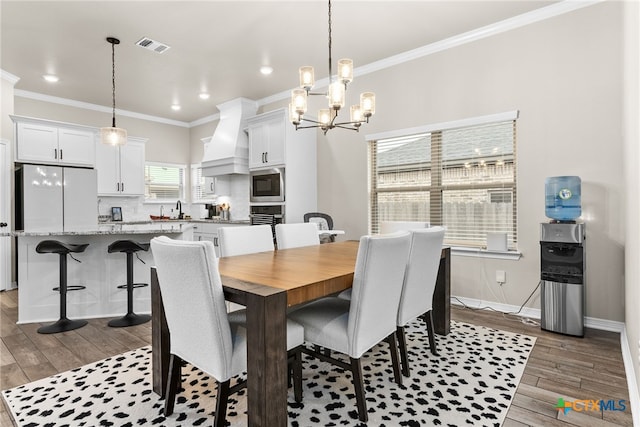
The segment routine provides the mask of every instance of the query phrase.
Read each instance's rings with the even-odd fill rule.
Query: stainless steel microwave
[[[285,173],[284,168],[270,168],[272,169],[267,169],[250,172],[250,202],[285,202]]]

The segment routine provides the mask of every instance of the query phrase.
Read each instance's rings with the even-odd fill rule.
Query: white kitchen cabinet
[[[257,169],[269,167],[282,166],[285,162],[285,136],[286,116],[280,113],[281,109],[274,112],[266,113],[248,119],[249,150],[249,169]]]
[[[50,121],[12,116],[12,118],[16,124],[16,162],[81,166],[95,166],[95,150],[96,132],[90,128],[65,124],[59,124]]]
[[[219,246],[218,241],[218,229],[223,227],[246,226],[250,224],[224,223],[209,223],[199,222],[193,224],[193,241],[200,241],[207,240],[213,242],[215,250],[216,256],[220,256]]]
[[[304,213],[317,211],[317,165],[316,138],[318,133],[317,129],[305,129],[297,130],[288,120],[287,108],[267,112],[247,119],[249,138],[249,169],[254,171],[276,167],[285,169],[285,198],[284,209],[286,222],[303,222]]]
[[[139,196],[144,195],[145,139],[129,137],[127,144],[120,146],[115,146],[99,143],[96,144],[96,168],[98,171],[98,196]]]

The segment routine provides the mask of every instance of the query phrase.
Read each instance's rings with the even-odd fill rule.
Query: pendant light
[[[102,144],[114,145],[117,146],[126,144],[127,140],[127,131],[124,129],[116,127],[115,112],[116,105],[115,98],[115,45],[120,43],[119,39],[112,37],[107,37],[106,40],[111,44],[112,50],[112,127],[103,127],[100,130]]]

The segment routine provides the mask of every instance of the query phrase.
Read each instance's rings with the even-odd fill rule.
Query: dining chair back
[[[170,334],[170,357],[164,411],[165,417],[172,414],[181,378],[181,368],[184,360],[216,379],[218,387],[214,426],[226,425],[226,409],[229,395],[246,387],[246,381],[242,381],[231,387],[229,379],[247,370],[247,348],[246,315],[240,312],[227,314],[224,295],[213,244],[209,241],[181,241],[162,236],[152,239],[150,243],[155,264],[167,323]],[[292,350],[293,372],[300,372],[294,380],[296,400],[301,399],[301,367],[300,348],[303,342],[303,328],[291,321],[287,321],[287,347]]]
[[[240,226],[228,227],[222,227],[218,229],[218,240],[220,252],[220,257],[224,257],[261,252],[274,251],[273,235],[271,226],[265,224],[263,225]]]
[[[432,227],[424,229],[416,229],[411,231],[411,248],[397,315],[397,337],[399,344],[403,375],[409,376],[409,366],[404,328],[411,321],[421,316],[426,320],[431,352],[437,355],[432,318],[433,296],[435,289],[445,231],[443,227]]]
[[[307,246],[319,245],[320,243],[317,224],[311,223],[290,223],[288,224],[277,224],[275,228],[277,245],[278,249],[284,249]]]
[[[416,229],[428,228],[431,224],[429,222],[415,221],[380,221],[379,228],[379,234],[386,234],[393,233],[399,231],[410,231]]]
[[[308,212],[303,215],[303,221],[317,224],[319,230],[333,230],[334,226],[332,217],[326,213],[318,212]],[[335,241],[335,235],[327,233],[324,233],[319,236],[321,243],[327,243]]]
[[[290,318],[304,326],[306,342],[348,355],[350,359],[350,364],[330,356],[326,353],[307,348],[302,351],[315,357],[351,371],[353,379],[359,418],[364,423],[368,419],[360,358],[363,354],[381,341],[385,341],[389,344],[395,380],[401,385],[401,379],[395,335],[397,314],[410,245],[410,232],[388,235],[363,236],[360,240],[356,261],[352,288],[354,296],[349,300],[333,297],[321,298],[289,313]]]

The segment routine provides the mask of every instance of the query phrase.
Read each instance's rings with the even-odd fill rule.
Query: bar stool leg
[[[41,327],[37,331],[38,333],[45,334],[57,333],[77,329],[84,326],[88,323],[86,320],[71,320],[67,318],[67,257],[65,253],[60,253],[59,266],[59,283],[60,311],[59,320],[54,323],[53,324]]]
[[[148,322],[152,317],[149,315],[141,315],[133,312],[133,299],[134,301],[133,292],[134,288],[133,267],[133,252],[127,252],[127,314],[119,319],[114,319],[108,322],[109,327],[125,327],[137,325]]]

